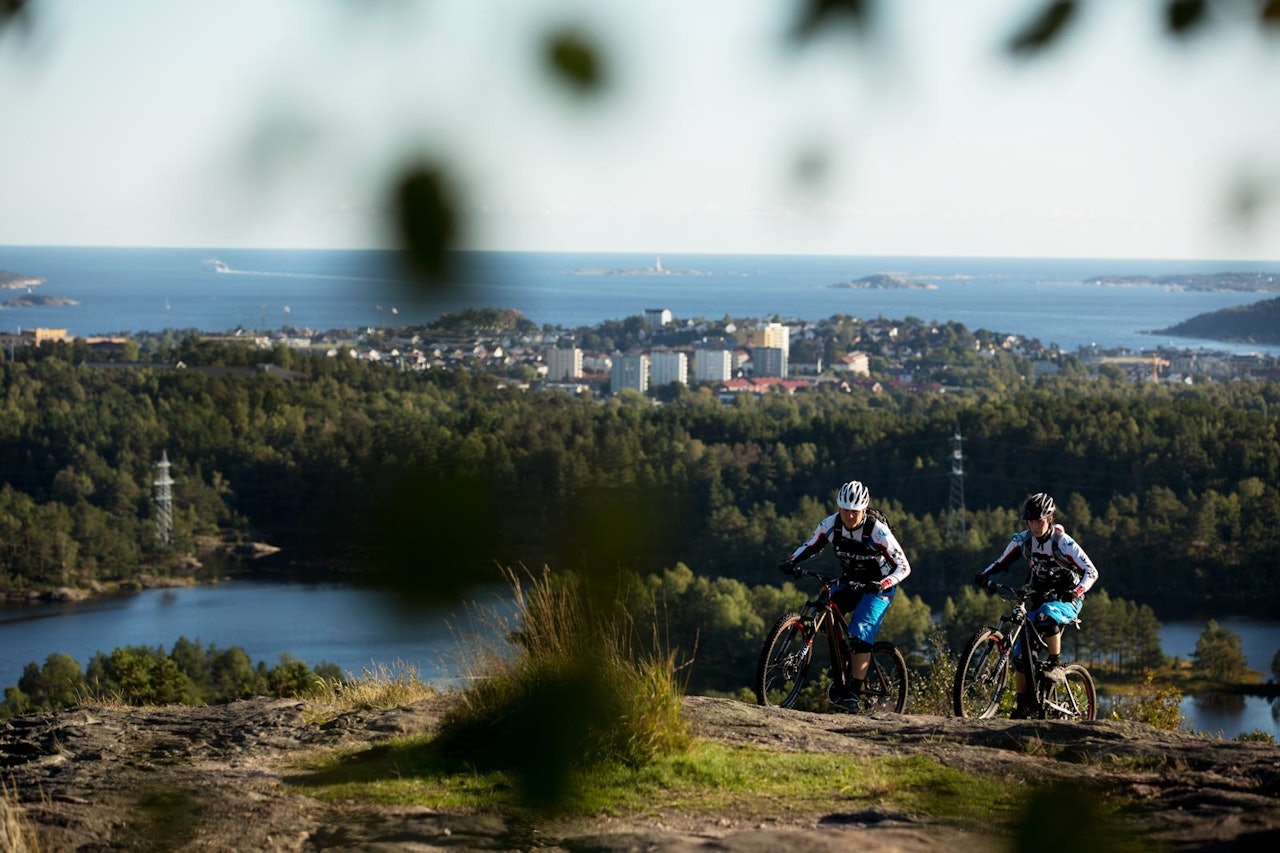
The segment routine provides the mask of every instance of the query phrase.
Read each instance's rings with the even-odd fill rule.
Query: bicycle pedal
[[[1041,673],[1042,677],[1048,682],[1059,685],[1064,684],[1066,680],[1065,668],[1061,666],[1053,666],[1055,667],[1042,668]]]

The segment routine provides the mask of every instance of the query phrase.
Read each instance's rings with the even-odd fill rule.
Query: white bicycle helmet
[[[865,510],[869,504],[869,491],[860,481],[848,481],[840,488],[837,499],[837,504],[841,509],[854,510]]]

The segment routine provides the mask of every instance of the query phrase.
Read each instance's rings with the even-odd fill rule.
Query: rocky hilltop
[[[848,812],[814,813],[802,802],[741,803],[709,817],[705,811],[664,809],[644,814],[534,821],[503,815],[315,799],[300,785],[309,757],[341,748],[370,746],[396,735],[431,730],[450,698],[445,695],[393,710],[332,713],[295,700],[256,699],[216,707],[140,709],[85,707],[0,722],[0,777],[10,809],[37,834],[40,849],[234,850],[399,849],[696,850],[772,851],[792,847],[881,851],[989,850],[1001,844],[988,833],[852,800]],[[688,696],[683,709],[696,736],[769,749],[847,756],[918,756],[970,773],[995,774],[1015,785],[1066,781],[1096,787],[1137,805],[1125,811],[1126,827],[1147,850],[1272,849],[1280,837],[1280,745],[1226,742],[1158,730],[1141,724],[1106,720],[1087,724],[888,715],[866,718],[765,709],[731,700]]]

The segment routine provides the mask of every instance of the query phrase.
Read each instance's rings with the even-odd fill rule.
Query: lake
[[[43,663],[51,653],[65,652],[85,667],[95,654],[124,646],[162,647],[168,653],[180,637],[225,649],[240,646],[255,664],[261,661],[272,667],[288,653],[314,667],[328,662],[357,677],[365,670],[414,668],[425,682],[446,686],[457,676],[455,631],[466,633],[472,629],[473,608],[412,605],[387,590],[355,588],[347,585],[264,582],[237,579],[209,585],[151,590],[122,594],[85,602],[29,605],[0,604],[0,684],[15,685],[28,662]],[[474,601],[486,610],[502,606],[498,589],[480,590]]]
[[[1185,696],[1180,706],[1182,713],[1193,730],[1232,738],[1239,733],[1265,732],[1280,740],[1280,701],[1256,696],[1220,695],[1208,697]],[[1241,645],[1249,668],[1261,672],[1268,679],[1272,678],[1271,663],[1280,647],[1280,623],[1272,621],[1222,618],[1217,620],[1219,625],[1236,633],[1241,639]],[[1160,633],[1161,646],[1167,655],[1190,659],[1195,650],[1196,643],[1208,620],[1189,620],[1164,624]]]
[[[483,613],[510,612],[507,587],[483,587],[470,596],[475,607],[412,606],[394,592],[336,584],[312,584],[235,579],[212,585],[141,591],[75,604],[0,605],[0,686],[16,685],[27,662],[43,663],[51,653],[67,653],[84,667],[94,654],[123,646],[161,647],[169,652],[180,637],[225,649],[239,645],[253,661],[273,666],[287,653],[314,667],[326,662],[354,675],[386,667],[394,671],[412,666],[424,681],[443,687],[455,686],[460,675],[457,637],[484,629]],[[1220,700],[1187,696],[1181,707],[1191,729],[1230,738],[1242,732],[1265,731],[1280,740],[1280,714],[1266,698],[1233,696]],[[1280,647],[1280,622],[1223,618],[1218,623],[1240,635],[1249,667],[1269,674],[1272,657]],[[1189,659],[1205,622],[1188,620],[1164,624],[1160,636],[1166,654]]]

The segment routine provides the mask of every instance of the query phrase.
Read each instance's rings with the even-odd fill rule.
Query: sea
[[[1280,355],[1280,346],[1224,343],[1152,333],[1198,314],[1276,297],[1276,293],[1190,291],[1161,286],[1101,286],[1087,282],[1098,276],[1157,276],[1235,272],[1280,272],[1280,262],[1226,261],[850,256],[698,255],[496,252],[461,253],[448,286],[427,286],[412,279],[394,252],[370,250],[278,250],[215,248],[0,247],[0,271],[42,281],[36,285],[0,291],[0,332],[36,328],[62,328],[75,337],[188,329],[209,333],[295,329],[322,331],[415,326],[469,308],[515,308],[534,323],[570,329],[633,317],[651,309],[669,309],[677,322],[725,318],[815,322],[835,315],[948,322],[1034,340],[1072,352],[1087,348],[1149,350],[1159,346],[1190,350]],[[917,289],[864,289],[839,286],[877,273],[890,273],[927,286]]]

